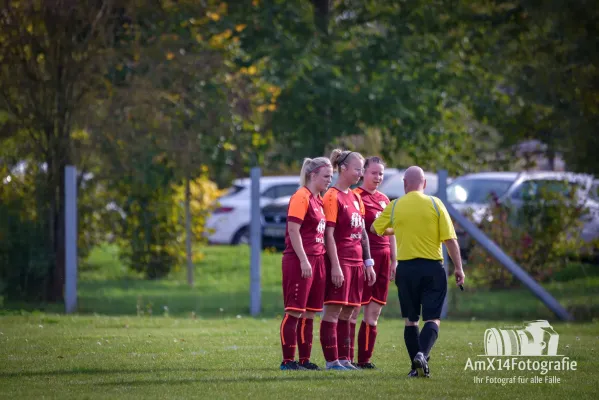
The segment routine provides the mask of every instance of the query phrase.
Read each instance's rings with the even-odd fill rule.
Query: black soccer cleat
[[[376,364],[374,364],[370,362],[365,362],[367,363],[358,363],[356,366],[357,368],[362,369],[377,369],[375,365]]]
[[[416,370],[416,365],[415,367],[414,362],[412,362],[411,369],[412,371]],[[429,362],[431,357],[430,356],[429,354],[426,358],[427,363]]]
[[[418,373],[416,369],[412,369],[407,376],[411,378],[416,378],[418,377]]]
[[[413,362],[419,377],[430,377],[430,373],[428,363],[426,358],[425,357],[422,352],[418,352],[414,358]]]
[[[280,366],[280,370],[307,370],[296,361],[283,361]]]
[[[321,368],[316,365],[308,360],[304,360],[299,362],[299,366],[302,367],[307,370],[321,370]]]

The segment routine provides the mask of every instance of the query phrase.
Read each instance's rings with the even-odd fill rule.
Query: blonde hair
[[[339,170],[339,166],[346,165],[350,162],[349,161],[355,158],[359,159],[364,160],[364,158],[360,153],[347,150],[334,149],[331,154],[330,158],[333,168]]]
[[[309,182],[310,174],[317,171],[319,169],[324,166],[332,166],[331,162],[328,158],[324,157],[318,157],[313,159],[305,158],[301,169],[300,176],[300,185],[305,186]]]

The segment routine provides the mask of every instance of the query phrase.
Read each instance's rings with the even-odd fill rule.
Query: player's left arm
[[[363,225],[362,232],[361,243],[363,254],[363,258],[365,262],[364,266],[365,270],[365,278],[367,281],[369,286],[373,285],[376,279],[376,275],[373,267],[371,255],[368,236],[365,225]],[[365,207],[360,196],[358,196],[360,207],[361,216],[364,222],[365,212]],[[366,265],[367,261],[370,265]]]
[[[369,240],[366,229],[364,226],[362,230],[361,245],[363,253],[363,259],[366,260],[371,258],[371,256],[369,244]]]
[[[364,266],[365,270],[364,271],[365,280],[366,280],[369,286],[371,286],[375,283],[376,279],[376,274],[374,270],[374,264],[371,256],[368,237],[367,232],[365,227],[363,227],[362,232],[361,244],[363,252]]]
[[[366,260],[371,258],[370,248],[369,245],[369,241],[365,225],[365,216],[366,212],[364,203],[359,195],[355,195],[358,199],[359,204],[360,208],[360,212],[363,224],[361,239],[361,243],[363,254],[363,259]]]
[[[449,255],[454,265],[454,273],[457,285],[462,285],[465,279],[465,275],[463,271],[462,260],[459,245],[452,220],[443,202],[436,198],[433,198],[439,209],[439,238],[446,246]]]

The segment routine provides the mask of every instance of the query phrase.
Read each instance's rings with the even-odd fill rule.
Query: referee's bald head
[[[426,186],[426,182],[424,172],[421,167],[415,166],[411,166],[405,171],[404,176],[404,189],[405,193],[412,191],[422,191]]]

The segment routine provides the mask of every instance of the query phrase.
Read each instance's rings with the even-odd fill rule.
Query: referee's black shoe
[[[423,354],[422,352],[418,352],[414,358],[413,362],[417,372],[419,377],[430,377],[429,372],[430,374],[428,363],[426,358]]]
[[[418,372],[413,365],[413,369],[409,372],[407,376],[413,378],[417,378],[418,376]],[[426,358],[427,363],[430,359],[430,355],[426,357]]]

